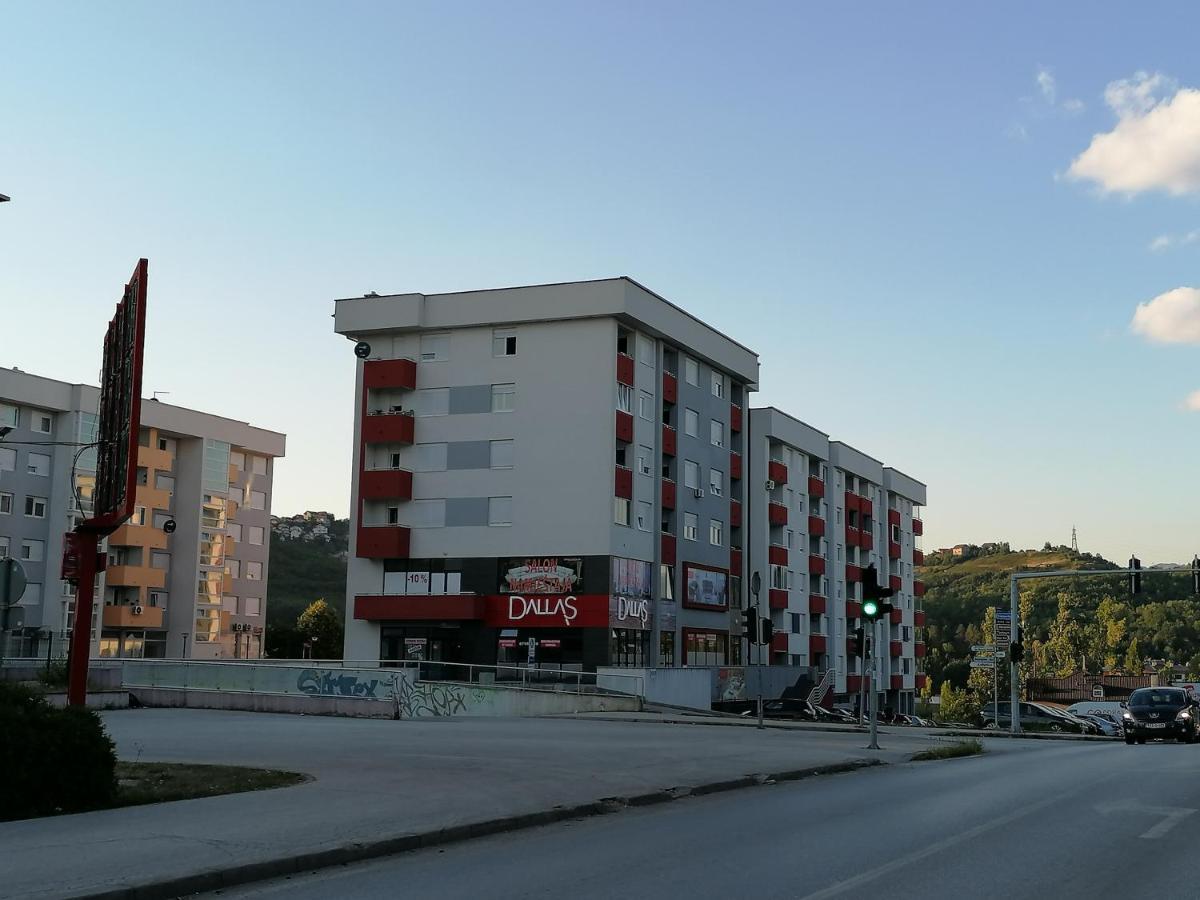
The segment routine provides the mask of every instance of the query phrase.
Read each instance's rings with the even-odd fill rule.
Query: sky
[[[925,550],[960,542],[1068,543],[1074,525],[1082,548],[1117,560],[1184,561],[1200,550],[1194,473],[1200,377],[1200,12],[1178,4],[608,3],[0,2],[0,191],[13,199],[0,207],[0,364],[68,381],[95,381],[104,327],[138,256],[151,260],[144,393],[287,433],[287,457],[277,464],[273,512],[348,511],[355,360],[350,343],[332,332],[333,299],[361,294],[446,291],[629,275],[760,353],[763,391],[757,396],[928,484]]]

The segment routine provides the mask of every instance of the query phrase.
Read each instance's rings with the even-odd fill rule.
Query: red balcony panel
[[[924,627],[926,623],[926,616],[924,610],[914,610],[914,627]]]
[[[820,537],[825,535],[826,529],[825,520],[818,516],[810,515],[808,518],[808,527],[810,536]]]
[[[857,601],[847,600],[845,604],[845,616],[848,622],[862,617],[862,605]]]
[[[742,408],[735,404],[731,404],[730,415],[730,427],[731,433],[738,433],[742,431]]]
[[[872,517],[873,513],[873,504],[871,500],[866,497],[860,496],[857,497],[858,505],[858,509],[861,515],[868,518]]]
[[[814,634],[810,636],[810,653],[814,654],[821,653],[825,653],[827,649],[827,639],[825,635]]]
[[[788,592],[785,590],[773,588],[769,590],[769,605],[771,609],[785,610],[788,606]]]
[[[363,442],[368,444],[381,443],[412,444],[414,436],[414,416],[391,412],[390,414],[368,414],[363,418],[362,431]]]
[[[862,675],[846,675],[846,692],[849,694],[858,694],[862,689]]]
[[[809,595],[809,610],[810,614],[826,614],[827,604],[826,598],[818,595]]]
[[[740,576],[742,572],[743,551],[739,548],[731,548],[730,553],[730,574],[736,576]]]
[[[862,579],[862,569],[858,566],[851,564],[847,564],[846,569],[846,580],[851,583],[860,582]]]
[[[901,518],[899,510],[889,509],[888,512],[888,522],[889,526],[899,526],[901,523]]]
[[[892,575],[889,580],[889,586],[893,591],[898,592],[902,589],[902,580],[900,576]]]
[[[926,673],[917,673],[915,677],[915,684],[918,689],[922,689],[928,684],[928,677]]]
[[[675,482],[668,479],[664,479],[661,484],[661,504],[664,509],[676,509],[676,486]]]
[[[621,441],[628,443],[632,442],[634,437],[634,420],[632,414],[619,410],[616,411],[615,430],[616,438]]]
[[[902,623],[903,615],[903,611],[900,609],[893,609],[890,613],[890,620],[891,624],[898,625]]]
[[[403,526],[360,526],[357,531],[356,556],[360,558],[379,559],[391,559],[407,558],[409,554],[410,530]]]
[[[859,548],[869,551],[873,549],[874,542],[872,533],[868,530],[861,530],[860,535]]]
[[[890,688],[893,690],[903,690],[903,676],[898,674],[890,676]]]
[[[787,547],[776,545],[770,545],[768,553],[768,557],[770,565],[788,566],[789,555]]]
[[[913,553],[913,565],[918,566],[922,566],[924,563],[924,555],[922,551],[914,548]]]
[[[914,581],[913,586],[913,592],[915,596],[922,597],[925,595],[925,584],[921,581]]]
[[[823,481],[815,476],[809,476],[808,481],[808,492],[811,497],[822,498],[825,496],[825,485]]]
[[[678,392],[678,382],[676,376],[668,372],[664,372],[662,386],[663,400],[673,404],[677,402]]]
[[[402,469],[389,469],[385,470],[368,470],[360,473],[359,492],[361,499],[384,499],[409,500],[412,496],[412,473]]]
[[[926,653],[926,645],[922,642],[916,642],[914,645],[914,652],[916,657],[924,657]]]
[[[788,635],[785,631],[772,634],[771,649],[773,653],[788,653]]]
[[[633,493],[633,473],[631,469],[620,466],[615,466],[615,479],[614,484],[615,496],[628,499],[632,499]]]
[[[844,506],[847,511],[858,511],[859,500],[858,496],[852,492],[848,490],[844,492]]]
[[[396,389],[411,390],[415,388],[416,374],[416,363],[409,359],[394,359],[390,360],[369,360],[364,363],[363,374],[363,384],[365,389]]]
[[[824,557],[819,555],[810,554],[808,558],[808,568],[809,574],[816,575],[824,575],[826,571],[826,561]]]
[[[662,431],[662,450],[664,456],[675,457],[677,452],[677,434],[675,429],[670,426],[664,425]]]
[[[860,532],[858,528],[846,524],[845,529],[845,539],[848,546],[858,546],[860,542]]]
[[[662,565],[676,565],[676,539],[674,535],[668,534],[662,534],[660,537],[660,552]]]
[[[923,523],[921,519],[914,518],[912,521],[912,528],[914,535],[923,535]]]
[[[740,501],[732,500],[730,506],[730,526],[736,528],[742,526],[742,505]]]
[[[901,559],[901,546],[898,542],[890,541],[888,543],[888,555],[889,559]]]
[[[635,377],[635,362],[632,357],[622,353],[618,353],[617,358],[617,381],[623,384],[631,386],[634,385]]]
[[[730,475],[732,479],[740,479],[742,476],[742,457],[740,453],[733,452],[730,456]]]
[[[768,518],[771,525],[786,525],[788,521],[788,509],[782,504],[772,502],[768,504]]]
[[[903,646],[901,641],[890,641],[890,657],[901,657],[903,650]]]
[[[768,464],[768,478],[776,484],[781,486],[787,484],[788,474],[788,469],[784,463],[772,460]]]

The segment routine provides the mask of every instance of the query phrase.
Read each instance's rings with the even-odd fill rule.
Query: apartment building
[[[274,461],[285,453],[284,435],[218,416],[150,400],[143,401],[134,517],[106,539],[107,568],[98,579],[93,630],[93,654],[104,657],[257,658],[262,653],[269,558],[269,515]],[[83,446],[97,439],[99,390],[91,385],[70,384],[10,369],[0,372],[0,485],[0,555],[20,559],[30,583],[18,608],[10,615],[7,656],[63,655],[74,616],[74,591],[60,577],[63,534],[88,515],[96,463],[96,449]]]
[[[740,617],[743,579],[744,409],[758,378],[757,355],[634,281],[617,279],[435,295],[406,294],[337,300],[334,330],[363,345],[357,373],[345,656],[357,659],[429,659],[496,664],[523,662],[534,651],[537,661],[570,669],[606,665],[722,665],[741,662]]]
[[[750,411],[750,449],[747,456],[750,518],[750,570],[762,573],[763,587],[758,601],[764,616],[771,617],[774,633],[769,650],[771,662],[807,666],[820,673],[833,669],[835,696],[851,703],[863,687],[863,661],[847,651],[847,638],[862,623],[862,570],[874,564],[881,584],[896,590],[889,620],[876,625],[873,681],[883,696],[883,704],[899,712],[911,712],[925,677],[919,670],[924,653],[923,583],[914,579],[914,567],[922,565],[920,509],[927,503],[925,485],[777,409],[755,408]]]

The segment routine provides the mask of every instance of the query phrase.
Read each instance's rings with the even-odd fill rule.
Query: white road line
[[[1144,839],[1159,839],[1186,817],[1196,812],[1196,809],[1182,808],[1154,808],[1154,812],[1165,817],[1159,823],[1139,836]]]

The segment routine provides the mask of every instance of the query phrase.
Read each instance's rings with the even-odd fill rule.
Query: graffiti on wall
[[[366,699],[388,699],[386,693],[379,691],[380,686],[388,684],[381,678],[358,675],[339,670],[327,670],[305,669],[298,674],[297,687],[301,692],[314,696],[339,696]]]
[[[475,706],[484,703],[488,698],[484,691],[476,689],[469,689],[456,685],[428,682],[416,682],[409,678],[403,677],[398,679],[397,692],[399,711],[401,718],[430,717],[444,717],[467,713],[469,699]]]

